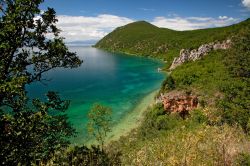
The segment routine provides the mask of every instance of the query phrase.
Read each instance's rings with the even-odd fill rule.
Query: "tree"
[[[69,107],[69,101],[61,100],[58,94],[54,92],[48,92],[47,97],[49,101],[45,102],[35,98],[31,103],[28,98],[28,93],[26,90],[26,86],[37,81],[46,81],[43,74],[55,68],[61,67],[68,68],[74,68],[80,66],[82,62],[74,53],[70,52],[64,43],[63,38],[59,36],[60,31],[56,26],[57,19],[54,9],[49,8],[42,13],[39,6],[44,0],[0,0],[0,148],[0,165],[18,165],[16,164],[28,165],[36,160],[48,160],[56,151],[65,147],[69,144],[68,138],[74,135],[75,132],[63,112]]]
[[[249,105],[250,97],[250,44],[249,46],[250,40],[250,25],[248,24],[235,36],[233,38],[233,45],[231,49],[227,51],[227,56],[224,61],[224,63],[232,79],[228,81],[223,85],[221,85],[221,89],[224,94],[224,100],[220,101],[220,105],[223,111],[222,117],[224,121],[230,124],[238,123],[247,133],[248,131],[248,123],[250,116],[250,103]]]
[[[250,65],[249,67],[250,59],[250,44],[249,46],[250,40],[250,25],[248,24],[242,29],[241,30],[237,35],[233,37],[233,44],[234,42],[232,49],[228,51],[228,57],[226,61],[224,62],[227,67],[230,74],[237,78],[245,79],[250,77]]]
[[[174,89],[175,87],[175,83],[173,78],[170,74],[169,76],[167,76],[165,80],[163,82],[161,86],[161,88],[159,92],[159,94],[163,93],[167,93],[166,92]]]
[[[111,120],[112,109],[108,107],[100,105],[101,104],[94,104],[94,105],[88,114],[89,121],[88,124],[88,131],[90,135],[94,136],[100,144],[103,151],[104,141],[104,140],[107,135],[107,133],[111,131],[112,118]]]

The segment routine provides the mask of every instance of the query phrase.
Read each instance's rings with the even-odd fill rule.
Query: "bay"
[[[132,56],[123,54],[113,53],[90,47],[71,46],[70,50],[77,53],[77,54],[83,61],[81,67],[73,69],[55,69],[43,75],[46,79],[45,84],[39,83],[32,84],[28,88],[30,98],[43,97],[49,90],[58,92],[63,99],[69,99],[71,103],[67,113],[69,120],[76,129],[78,133],[76,138],[72,139],[72,142],[76,144],[83,141],[86,137],[87,133],[86,128],[87,120],[87,114],[94,103],[99,103],[111,107],[113,111],[112,117],[115,125],[116,124],[136,107],[144,97],[156,90],[159,89],[161,83],[164,78],[164,74],[157,71],[158,68],[163,66],[163,63],[159,61],[147,58]]]

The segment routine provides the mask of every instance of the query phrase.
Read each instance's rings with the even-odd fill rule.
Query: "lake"
[[[76,129],[78,133],[77,137],[73,139],[73,143],[77,143],[86,138],[86,133],[87,114],[93,104],[97,102],[111,107],[113,111],[113,119],[116,124],[140,103],[139,102],[146,96],[152,92],[160,88],[160,85],[164,78],[164,74],[157,71],[158,67],[162,67],[163,63],[159,61],[147,58],[133,56],[115,53],[111,53],[98,49],[90,47],[76,47],[70,47],[71,51],[76,52],[79,57],[84,61],[81,67],[73,69],[55,69],[47,73],[44,77],[48,80],[45,85],[40,83],[35,83],[28,87],[29,94],[30,98],[41,97],[49,90],[52,90],[58,92],[62,98],[71,100],[70,106],[67,112],[70,121]]]

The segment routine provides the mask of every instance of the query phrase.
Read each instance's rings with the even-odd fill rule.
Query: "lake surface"
[[[99,49],[88,47],[70,47],[71,51],[76,52],[79,57],[84,61],[80,68],[72,69],[56,69],[46,74],[45,78],[50,80],[44,85],[39,82],[28,87],[31,98],[43,96],[49,90],[57,91],[62,98],[71,100],[71,104],[67,113],[70,121],[77,130],[78,136],[72,140],[74,143],[81,142],[85,138],[87,131],[86,133],[87,114],[93,104],[97,102],[111,107],[113,111],[113,119],[116,124],[127,114],[147,95],[153,91],[159,89],[161,83],[164,78],[164,74],[157,71],[158,68],[163,66],[162,62],[146,58],[132,56],[121,54],[110,53]]]

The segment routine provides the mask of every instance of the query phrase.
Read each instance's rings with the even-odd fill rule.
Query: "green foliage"
[[[75,53],[70,52],[63,42],[63,38],[59,36],[59,29],[57,29],[55,25],[57,21],[55,11],[51,8],[41,14],[39,6],[44,0],[38,0],[34,1],[30,0],[17,0],[15,1],[1,1],[0,17],[0,50],[1,54],[0,71],[0,104],[1,106],[5,105],[17,110],[25,105],[26,96],[25,85],[29,84],[35,81],[41,81],[43,73],[57,67],[65,67],[70,68],[77,67],[81,64],[81,60],[77,57]],[[46,35],[51,35],[53,39],[47,39]]]
[[[169,130],[163,133],[157,133],[154,137],[145,139],[134,139],[131,137],[126,140],[124,137],[122,141],[124,143],[118,145],[122,151],[122,155],[121,160],[124,165],[185,165],[189,165],[193,166],[200,165],[233,165],[236,161],[239,154],[248,152],[246,140],[243,131],[238,128],[232,128],[226,125],[218,127],[219,126],[207,126],[201,125],[194,128],[188,128],[184,126],[178,127],[172,130]],[[114,142],[112,145],[115,146]]]
[[[248,23],[233,39],[233,47],[227,51],[215,51],[210,53],[205,57],[199,61],[186,63],[176,68],[171,74],[171,76],[174,80],[176,89],[195,89],[203,99],[201,100],[206,100],[207,105],[216,105],[216,107],[222,110],[222,121],[232,125],[236,123],[240,125],[245,130],[247,130],[247,126],[250,115],[250,109],[249,105],[250,99],[250,92],[249,85],[250,81],[249,76],[250,70],[249,66],[250,58],[250,49],[249,45],[250,41],[250,28]],[[164,86],[161,88],[164,89]]]
[[[196,123],[202,123],[200,124],[208,122],[208,117],[204,115],[204,113],[200,110],[194,110],[190,112],[191,120],[192,121]]]
[[[182,90],[195,92],[201,102],[200,103],[203,108],[191,111],[189,116],[183,120],[178,115],[166,113],[160,103],[156,105],[146,112],[144,120],[139,128],[117,142],[113,142],[109,152],[116,151],[117,146],[121,150],[122,154],[122,163],[126,165],[194,165],[249,165],[248,136],[242,131],[249,132],[250,120],[250,110],[249,106],[250,100],[249,80],[250,68],[250,50],[250,28],[249,19],[239,24],[227,27],[214,29],[183,32],[178,32],[165,29],[161,29],[144,22],[138,22],[123,27],[116,30],[97,43],[97,47],[108,49],[114,51],[126,52],[135,54],[155,56],[161,58],[168,56],[167,60],[176,56],[181,48],[187,48],[192,49],[197,47],[202,44],[218,40],[223,40],[233,36],[233,47],[227,51],[223,50],[210,52],[207,56],[198,61],[185,63],[174,70],[163,83],[160,92],[164,93],[173,90]],[[160,30],[169,52],[160,52],[156,53],[154,49],[160,46],[159,41],[161,43]],[[163,33],[169,33],[168,39]],[[144,27],[145,31],[141,28]]]
[[[184,122],[180,116],[178,115],[180,114],[170,114],[165,111],[162,104],[158,104],[154,106],[146,112],[145,117],[142,123],[140,128],[138,130],[138,137],[142,138],[140,139],[145,139],[153,137],[158,133],[163,132],[168,130],[172,130],[178,127],[184,123]]]
[[[248,154],[243,153],[241,154],[240,154],[237,160],[237,164],[240,166],[250,166],[250,155]]]
[[[175,130],[175,129],[180,127],[181,126],[186,125],[186,127],[193,128],[201,124],[205,124],[208,122],[208,118],[204,113],[203,111],[199,110],[195,110],[190,112],[190,114],[187,118],[186,120],[183,120],[179,114],[175,114],[173,113],[171,114],[165,111],[162,105],[163,104],[157,104],[150,109],[146,112],[144,121],[142,123],[140,128],[138,129],[140,137],[146,138],[149,137],[153,136],[158,133],[163,131],[163,132],[171,130]]]
[[[224,110],[223,116],[223,120],[231,124],[233,123],[237,123],[243,127],[243,129],[247,131],[247,127],[250,116],[250,86],[249,88],[250,80],[250,44],[249,46],[250,40],[250,25],[242,31],[234,38],[234,45],[232,49],[228,53],[228,58],[224,60],[225,65],[230,73],[231,79],[225,84],[221,87],[221,91],[224,92],[225,96],[224,100],[220,102],[220,107]]]
[[[96,47],[114,51],[153,57],[166,60],[168,66],[177,55],[182,48],[196,48],[202,44],[223,40],[235,35],[233,39],[234,45],[228,52],[220,51],[213,52],[200,61],[187,63],[177,68],[164,82],[162,86],[162,92],[174,89],[196,89],[204,99],[212,99],[216,98],[222,111],[222,121],[233,125],[207,126],[208,116],[199,110],[193,111],[187,119],[183,120],[177,115],[170,115],[166,113],[161,105],[157,105],[147,112],[140,128],[127,137],[123,137],[122,141],[112,144],[112,148],[118,147],[123,153],[122,160],[124,164],[131,165],[230,165],[235,161],[238,154],[242,154],[238,160],[239,165],[249,165],[249,156],[244,148],[247,142],[243,133],[239,128],[232,127],[236,123],[241,125],[245,131],[249,131],[249,121],[250,117],[249,98],[250,49],[249,45],[250,41],[249,19],[241,23],[227,27],[201,30],[179,32],[157,27],[145,22],[137,22],[118,28],[113,32],[97,43]],[[55,25],[57,21],[55,11],[49,7],[42,15],[39,6],[44,0],[22,0],[8,1],[0,0],[0,138],[0,165],[30,165],[36,163],[67,165],[120,165],[119,153],[105,153],[103,146],[106,134],[110,131],[111,119],[111,109],[96,103],[89,113],[89,133],[95,137],[102,147],[75,147],[71,150],[67,150],[69,143],[68,138],[76,134],[64,113],[69,105],[69,101],[60,99],[56,92],[48,92],[46,102],[37,98],[30,103],[25,87],[36,81],[44,81],[43,74],[54,68],[61,67],[71,68],[78,67],[82,62],[76,55],[68,50],[59,34],[59,30]],[[53,39],[48,39],[45,35],[50,35]],[[211,100],[206,100],[208,106]]]
[[[62,154],[63,153],[58,153],[53,157],[55,158],[49,162],[53,162],[53,164],[61,165],[65,166],[70,165],[75,165],[86,166],[84,165],[93,166],[106,166],[117,165],[115,166],[121,165],[119,157],[119,154],[116,154],[111,156],[107,153],[99,149],[98,147],[92,146],[89,148],[85,146],[82,146],[80,147],[77,146],[67,151]]]
[[[207,43],[217,41],[222,41],[235,34],[246,25],[249,24],[250,19],[245,21],[245,22],[227,27],[219,28],[213,28],[200,30],[186,31],[176,31],[168,29],[163,28],[159,28],[151,24],[144,21],[135,22],[118,28],[111,33],[106,36],[95,45],[95,47],[102,48],[111,51],[127,53],[129,54],[155,57],[166,61],[166,67],[170,66],[171,63],[175,57],[179,55],[180,50],[184,48],[188,48],[190,49],[197,48],[201,45]]]
[[[194,62],[187,63],[180,66],[174,70],[171,74],[172,78],[173,78],[177,89],[183,89],[194,88],[204,92],[205,95],[209,95],[212,96],[217,92],[218,92],[220,88],[219,87],[225,83],[230,77],[228,72],[225,66],[222,62],[225,57],[225,53],[221,51],[215,51],[217,52],[212,52],[201,60]]]
[[[172,90],[175,88],[175,84],[174,80],[170,74],[169,76],[167,76],[165,80],[163,82],[161,86],[161,88],[159,92],[159,94],[162,93]]]
[[[158,104],[156,105],[145,114],[145,119],[143,121],[141,132],[142,132],[141,134],[145,136],[145,135],[151,133],[149,132],[153,130],[152,129],[158,130],[157,129],[157,125],[156,121],[159,116],[163,116],[165,115],[163,107],[161,104]]]
[[[33,101],[33,105],[34,105],[36,109],[44,113],[48,112],[50,108],[51,109],[58,110],[65,112],[63,111],[67,110],[68,106],[69,106],[70,102],[69,100],[61,100],[58,94],[54,92],[50,91],[46,94],[48,102],[43,102],[38,99],[34,99]]]
[[[165,114],[161,105],[156,105],[145,114],[145,119],[139,128],[128,135],[115,142],[112,142],[108,149],[110,154],[115,154],[119,151],[121,151],[121,160],[123,165],[230,165],[247,162],[247,158],[238,159],[239,154],[243,153],[248,154],[248,139],[240,127],[232,127],[228,125],[213,126],[207,125],[209,118],[202,110],[195,110],[189,113],[191,115],[184,120],[178,115]]]
[[[172,89],[179,90],[193,91],[204,101],[202,105],[204,109],[199,108],[198,110],[191,111],[189,116],[184,120],[175,115],[168,115],[160,104],[155,106],[145,114],[145,119],[138,130],[133,132],[128,136],[113,144],[121,149],[122,153],[122,164],[143,165],[239,165],[249,165],[249,150],[247,149],[249,142],[247,136],[243,133],[249,131],[249,121],[250,117],[249,110],[250,97],[249,84],[249,61],[249,38],[250,31],[248,29],[249,24],[245,24],[240,32],[235,34],[234,43],[234,47],[226,51],[213,51],[199,61],[186,63],[176,68],[171,74],[171,79],[166,79],[162,85],[161,92],[167,92]],[[174,83],[173,87],[169,89],[170,83]],[[111,152],[115,148],[111,148]],[[229,126],[225,123],[231,124]],[[240,126],[239,128],[234,126]]]
[[[233,39],[234,44],[232,49],[229,51],[228,52],[228,58],[224,60],[224,62],[230,72],[234,77],[239,78],[249,78],[250,76],[250,68],[249,64],[250,58],[250,45],[249,47],[250,39],[250,25],[248,24],[245,28],[240,31]]]
[[[237,123],[245,129],[248,122],[250,116],[249,107],[250,93],[249,86],[249,73],[250,59],[249,43],[249,24],[233,39],[234,45],[230,50],[226,51],[219,51],[213,52],[201,60],[194,62],[190,62],[182,65],[172,72],[171,75],[174,80],[177,89],[196,89],[205,100],[211,105],[211,100],[215,106],[216,100],[219,104],[219,108],[223,110],[222,117],[223,122],[228,122],[226,123],[233,124]]]
[[[50,70],[58,67],[71,68],[78,67],[82,62],[74,53],[70,52],[59,35],[60,30],[56,26],[57,21],[54,9],[50,8],[43,12],[38,8],[44,0],[21,0],[9,1],[1,0],[0,3],[0,97],[0,153],[0,165],[29,165],[36,161],[45,161],[50,159],[56,151],[66,148],[69,144],[68,138],[72,137],[75,131],[68,122],[66,117],[63,112],[69,107],[69,101],[61,100],[57,93],[53,92],[48,92],[47,97],[47,102],[36,99],[31,102],[29,101],[26,86],[37,81],[46,81],[42,75]],[[47,35],[51,35],[51,39],[47,39]]]
[[[40,102],[39,107],[36,111],[30,110],[20,111],[14,114],[3,114],[0,118],[0,146],[2,147],[0,151],[0,160],[2,165],[6,165],[29,164],[36,161],[45,161],[51,158],[55,152],[55,151],[62,150],[69,145],[69,141],[65,138],[71,137],[75,132],[67,120],[67,116],[58,114],[62,111],[66,110],[68,105],[64,103],[64,101],[60,102],[56,100],[58,97],[54,92],[51,98],[52,93],[48,95],[48,102],[44,103]],[[49,109],[56,111],[53,116],[48,112]],[[59,106],[54,108],[56,102]]]
[[[249,102],[250,98],[249,94],[250,90],[248,86],[249,85],[245,83],[240,80],[233,80],[222,86],[222,90],[225,94],[225,98],[221,101],[219,103],[219,107],[224,111],[222,116],[224,121],[230,124],[238,123],[240,125],[245,129],[246,129],[249,117],[250,117],[250,111]]]
[[[181,118],[177,115],[162,115],[158,117],[157,116],[156,122],[156,126],[158,130],[170,130],[174,128],[179,125],[179,124],[181,120]]]
[[[249,134],[250,130],[250,119],[249,117],[248,122],[246,128],[246,129]]]
[[[100,144],[102,148],[103,149],[105,138],[107,134],[107,133],[111,131],[112,119],[111,117],[112,113],[112,109],[108,107],[100,105],[101,104],[96,103],[92,108],[88,114],[89,121],[88,124],[88,130],[89,134],[95,137],[95,138]]]

